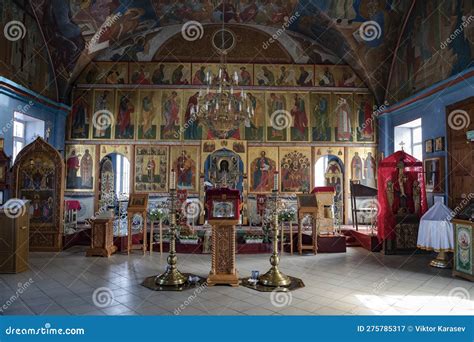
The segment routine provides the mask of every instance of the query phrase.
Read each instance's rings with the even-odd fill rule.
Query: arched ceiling
[[[56,73],[59,89],[63,89],[62,97],[66,99],[71,86],[82,70],[93,60],[131,60],[142,61],[157,60],[192,61],[207,56],[212,62],[214,53],[209,42],[210,33],[224,20],[226,27],[238,32],[238,40],[231,59],[241,62],[268,63],[311,63],[348,64],[373,92],[379,103],[383,102],[395,49],[406,17],[414,0],[223,0],[31,0],[32,8],[43,31]],[[182,28],[192,20],[198,29],[198,39],[191,41],[183,35]],[[370,27],[372,31],[364,31],[363,27]]]

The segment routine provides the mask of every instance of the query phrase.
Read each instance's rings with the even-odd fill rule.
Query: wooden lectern
[[[235,225],[239,223],[240,194],[238,190],[233,190],[225,188],[219,189],[211,189],[206,192],[206,204],[208,211],[208,220],[212,227],[212,266],[207,281],[207,285],[226,284],[236,287],[239,285],[238,273],[236,267],[236,232]]]
[[[301,256],[303,250],[311,250],[315,255],[317,252],[317,237],[318,231],[317,227],[319,215],[317,199],[315,194],[303,194],[297,195],[298,207],[298,251]],[[305,216],[311,216],[312,236],[312,241],[311,245],[303,245],[303,227],[302,222]]]
[[[101,215],[91,220],[92,229],[91,244],[90,248],[86,252],[86,257],[95,256],[109,257],[117,251],[117,247],[113,244],[113,225],[114,217],[113,213],[106,212]]]
[[[130,194],[128,207],[127,210],[127,218],[128,222],[127,227],[128,234],[127,239],[127,253],[129,254],[132,250],[137,249],[142,249],[144,255],[147,250],[147,218],[148,198],[148,194],[137,194],[133,193],[135,194]],[[134,215],[141,215],[143,222],[143,233],[142,244],[133,245],[132,227],[133,219]],[[153,237],[151,237],[151,241],[153,241]]]

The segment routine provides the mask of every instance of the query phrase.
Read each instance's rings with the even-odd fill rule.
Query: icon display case
[[[471,200],[455,217],[452,221],[454,230],[454,243],[455,247],[454,258],[453,275],[464,278],[471,281],[474,281],[474,257],[473,259],[474,249],[473,239],[474,231],[474,200]]]

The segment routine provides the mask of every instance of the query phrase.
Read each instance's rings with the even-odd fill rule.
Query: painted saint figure
[[[295,136],[292,136],[292,140],[297,140],[299,141],[307,139],[306,134],[306,129],[308,126],[308,121],[305,108],[305,102],[303,97],[298,94],[294,94],[294,104],[291,110],[291,115],[293,119],[293,127],[292,132]]]
[[[118,116],[117,119],[117,124],[118,126],[116,132],[116,138],[123,139],[133,139],[133,134],[132,115],[135,109],[130,98],[130,94],[124,94],[120,99]]]
[[[142,100],[142,109],[141,134],[141,138],[146,139],[155,139],[155,133],[153,130],[153,124],[154,108],[152,99],[147,94]]]
[[[337,129],[336,140],[341,141],[351,141],[351,135],[352,131],[351,126],[351,117],[352,112],[350,107],[346,99],[341,97],[338,101],[338,104],[335,111],[337,119]]]
[[[274,168],[270,159],[266,157],[266,152],[262,151],[259,158],[256,159],[252,164],[253,175],[253,179],[252,190],[256,192],[267,192],[272,189]]]
[[[197,111],[199,92],[195,92],[191,97],[189,97],[184,119],[185,119],[185,127],[184,138],[187,140],[197,140],[201,139],[198,128],[199,128],[199,119]]]
[[[81,186],[82,188],[91,189],[93,188],[93,159],[89,151],[89,149],[86,149],[85,152],[80,161]]]
[[[375,167],[376,165],[375,158],[373,157],[371,152],[367,152],[367,157],[364,162],[364,184],[371,187],[375,188],[376,187],[375,178]]]
[[[352,180],[361,180],[362,178],[362,160],[360,157],[358,152],[355,152],[351,162],[351,170]]]
[[[173,137],[173,131],[175,127],[179,122],[179,110],[178,95],[176,91],[172,91],[165,101],[163,105],[163,116],[164,124],[162,127],[162,137]]]
[[[331,141],[331,129],[329,121],[329,105],[328,96],[324,95],[320,95],[318,99],[316,99],[316,103],[314,108],[313,115],[315,126],[313,130],[313,141]]]
[[[72,150],[70,156],[67,160],[66,165],[67,163],[67,187],[71,189],[73,189],[77,188],[76,179],[77,181],[77,174],[80,168],[80,162],[75,150]]]

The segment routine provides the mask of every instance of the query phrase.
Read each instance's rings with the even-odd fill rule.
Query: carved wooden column
[[[207,281],[208,285],[223,284],[228,284],[232,286],[238,286],[239,284],[238,273],[236,267],[236,260],[235,256],[236,252],[236,231],[235,226],[238,222],[226,220],[210,220],[209,222],[212,226],[212,264],[210,273]]]

